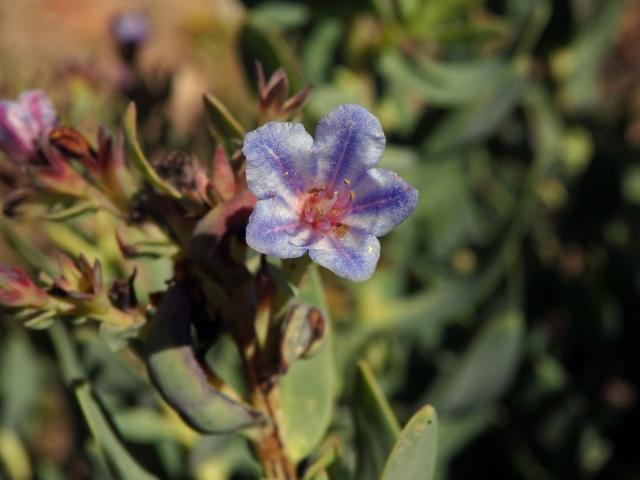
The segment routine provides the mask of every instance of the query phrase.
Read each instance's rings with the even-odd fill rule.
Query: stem
[[[247,286],[239,291],[235,296],[232,303],[238,306],[235,310],[234,329],[234,335],[243,359],[252,393],[251,400],[254,407],[265,414],[270,421],[261,431],[255,443],[256,451],[263,468],[265,477],[270,479],[291,480],[297,480],[295,464],[288,458],[279,432],[276,413],[278,408],[279,388],[277,384],[270,379],[270,367],[269,362],[262,361],[254,327],[254,319],[255,313],[251,307],[251,303],[247,297],[253,295],[253,286]]]

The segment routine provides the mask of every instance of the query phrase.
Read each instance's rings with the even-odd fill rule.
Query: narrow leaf
[[[353,409],[356,426],[357,466],[358,478],[379,478],[384,466],[385,460],[389,455],[400,434],[400,426],[382,390],[367,363],[360,361],[358,365],[354,390],[354,400]]]
[[[460,412],[467,411],[484,406],[498,398],[508,386],[518,365],[524,331],[523,319],[521,313],[515,310],[508,310],[487,324],[464,354],[455,368],[446,372],[437,380],[429,398],[441,413]]]
[[[246,132],[240,124],[221,101],[216,96],[206,93],[203,98],[206,116],[211,126],[218,141],[227,142],[233,138],[242,139]]]
[[[71,339],[64,326],[58,323],[49,330],[64,381],[74,393],[91,432],[101,450],[118,473],[118,478],[134,478],[142,480],[151,480],[156,478],[141,467],[129,453],[121,443],[117,435],[114,431],[101,406],[92,392],[91,387],[87,381]]]
[[[402,431],[399,439],[393,448],[382,474],[382,480],[431,480],[435,474],[437,442],[437,417],[434,409],[431,405],[426,405],[412,417]]]
[[[123,126],[126,145],[133,163],[148,183],[158,192],[169,196],[176,199],[182,198],[180,192],[171,185],[163,180],[149,162],[146,158],[139,144],[137,137],[137,128],[136,124],[137,112],[135,104],[132,101],[128,106],[125,112],[123,120]]]

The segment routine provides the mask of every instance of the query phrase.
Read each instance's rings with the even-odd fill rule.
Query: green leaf
[[[508,74],[508,66],[497,60],[486,60],[445,64],[426,59],[419,61],[407,59],[397,52],[392,51],[381,57],[378,67],[382,75],[386,77],[391,84],[400,88],[399,93],[406,96],[408,89],[422,96],[428,105],[439,106],[459,106],[467,104],[486,94],[491,93],[496,83],[503,80]]]
[[[175,441],[179,436],[178,428],[175,422],[168,421],[168,418],[147,407],[138,407],[117,412],[113,416],[114,422],[122,436],[127,440],[139,443],[159,443],[169,441]]]
[[[569,48],[553,58],[552,66],[557,75],[561,77],[561,101],[573,110],[584,111],[592,110],[601,102],[607,102],[603,95],[606,89],[601,88],[601,60],[609,51],[610,46],[616,37],[616,31],[619,27],[620,13],[627,3],[623,0],[610,0],[599,4],[599,8],[592,16],[592,20],[582,27]]]
[[[33,478],[32,468],[28,452],[20,437],[14,429],[0,428],[0,461],[2,464],[3,474],[5,471],[9,478],[16,480],[27,480]]]
[[[245,67],[248,77],[252,79],[255,86],[255,61],[261,61],[267,76],[281,67],[287,72],[290,86],[290,91],[295,92],[304,86],[300,70],[297,64],[296,57],[291,47],[283,36],[277,30],[260,25],[253,21],[249,21],[244,27],[240,35],[240,41]]]
[[[218,434],[236,431],[246,427],[257,425],[264,420],[261,414],[243,402],[232,398],[214,387],[210,382],[195,356],[190,342],[191,303],[187,293],[182,287],[176,285],[166,293],[149,326],[147,337],[147,365],[151,379],[166,400],[190,426],[201,432]]]
[[[412,417],[404,428],[387,461],[382,476],[382,480],[431,480],[435,474],[437,442],[437,417],[434,409],[431,405],[426,405]]]
[[[204,107],[206,115],[215,137],[219,142],[228,143],[232,138],[242,139],[246,133],[244,129],[227,108],[217,97],[208,93],[203,96]]]
[[[625,171],[621,181],[621,188],[623,195],[628,203],[635,205],[640,205],[640,165],[630,165]]]
[[[123,125],[124,135],[130,159],[146,181],[158,192],[179,200],[183,196],[173,186],[163,180],[148,161],[145,156],[139,144],[137,137],[137,126],[136,124],[137,112],[135,104],[131,101],[126,110],[123,119]]]
[[[319,477],[322,478],[326,478],[322,475],[327,475],[326,470],[332,466],[338,459],[340,454],[339,444],[333,439],[327,441],[319,450],[317,454],[309,460],[309,464],[304,473],[302,480],[313,480]]]
[[[38,271],[43,271],[51,275],[57,274],[58,269],[56,262],[43,253],[41,249],[33,242],[32,230],[24,229],[14,222],[6,220],[3,216],[0,216],[0,230],[3,236],[12,249],[34,269]]]
[[[381,388],[377,382],[369,366],[361,360],[358,365],[354,390],[353,411],[356,425],[357,465],[357,478],[379,478],[384,466],[385,460],[389,455],[400,434],[400,426]]]
[[[86,213],[99,211],[98,203],[92,200],[86,201],[78,201],[69,207],[49,212],[41,216],[44,220],[53,221],[62,221],[71,219],[82,215]]]
[[[308,6],[297,2],[269,1],[258,5],[251,11],[251,17],[252,21],[258,24],[283,29],[290,29],[300,27],[308,21],[311,13]]]
[[[87,381],[72,341],[64,326],[58,322],[49,330],[64,382],[74,393],[90,430],[100,450],[106,456],[110,463],[118,473],[118,478],[134,478],[142,480],[150,480],[156,478],[140,466],[121,443],[116,433],[112,428],[104,410],[92,393],[91,387]]]
[[[260,466],[254,454],[250,449],[247,440],[240,435],[228,435],[214,436],[208,435],[199,437],[191,450],[189,457],[189,469],[192,474],[189,478],[218,480],[234,478],[242,478],[253,479],[262,478]],[[243,473],[238,475],[239,471]]]
[[[117,351],[123,348],[132,339],[137,337],[140,329],[141,325],[133,327],[125,327],[113,325],[101,321],[99,329],[100,334],[103,340],[112,351]]]
[[[101,399],[106,399],[107,396],[114,396],[120,399],[124,397],[129,398],[135,397],[143,401],[155,396],[155,392],[143,372],[134,367],[127,359],[128,358],[126,351],[119,354],[113,352],[105,343],[100,334],[91,329],[80,329],[75,336],[79,348],[80,360],[86,371],[92,372],[91,377],[92,388],[97,392]]]
[[[505,81],[496,83],[492,94],[484,95],[477,100],[453,112],[446,117],[428,139],[426,145],[427,152],[431,155],[440,155],[452,149],[468,146],[473,143],[481,141],[494,134],[503,121],[509,116],[520,100],[526,89],[527,83],[526,77],[519,75],[515,75]]]
[[[56,318],[58,314],[55,310],[46,310],[42,311],[36,311],[36,313],[28,312],[24,312],[30,314],[22,319],[24,327],[35,330],[43,330],[48,328],[54,323]]]
[[[281,415],[279,424],[286,450],[292,459],[297,462],[309,455],[321,442],[329,426],[333,411],[335,385],[330,323],[322,285],[316,268],[312,266],[303,280],[300,289],[300,299],[321,309],[326,321],[326,327],[324,340],[312,357],[297,360],[282,378],[280,384]]]
[[[0,390],[2,402],[2,424],[9,428],[18,428],[27,427],[33,411],[37,403],[42,384],[42,371],[35,352],[28,337],[23,330],[13,330],[5,338],[2,344],[2,356],[0,362]]]
[[[302,53],[304,70],[310,81],[316,84],[326,81],[333,56],[335,52],[343,32],[342,24],[338,21],[334,19],[329,19],[321,22],[313,29],[304,45],[304,48]]]
[[[483,407],[497,399],[507,388],[519,364],[524,330],[524,323],[521,312],[510,308],[495,318],[483,328],[454,368],[443,373],[436,381],[428,397],[442,414],[447,413],[463,412]]]
[[[218,338],[215,343],[207,352],[204,360],[208,368],[212,370],[225,384],[229,385],[244,398],[248,398],[249,390],[243,362],[237,345],[233,339],[228,333]]]

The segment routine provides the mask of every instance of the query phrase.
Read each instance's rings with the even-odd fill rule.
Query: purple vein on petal
[[[298,227],[301,223],[298,221],[294,221],[287,224],[279,225],[276,227],[265,229],[265,233],[269,234],[287,230],[290,229]]]
[[[357,213],[359,212],[375,206],[380,206],[384,205],[393,201],[393,195],[389,195],[384,197],[373,200],[367,203],[357,204],[351,208],[351,213]]]
[[[359,262],[357,256],[342,245],[342,243],[335,238],[329,236],[329,242],[339,255],[347,258],[350,262],[355,263]]]
[[[342,149],[334,166],[334,174],[332,179],[329,183],[332,189],[335,185],[335,183],[341,173],[341,169],[346,157],[347,149],[351,150],[353,146],[354,139],[357,129],[354,124],[349,124],[343,138],[341,147]]]
[[[277,153],[269,146],[265,145],[267,152],[273,159],[277,163],[279,168],[282,172],[286,182],[288,183],[294,193],[300,193],[300,189],[293,177],[292,173],[286,167],[283,161]]]

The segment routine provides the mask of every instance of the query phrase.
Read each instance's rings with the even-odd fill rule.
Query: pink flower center
[[[347,188],[351,181],[344,179],[344,185],[335,190],[329,191],[325,186],[311,188],[307,193],[303,201],[300,216],[301,222],[307,224],[314,230],[320,233],[327,233],[332,232],[342,239],[350,227],[341,222],[350,212],[355,193]]]

